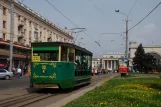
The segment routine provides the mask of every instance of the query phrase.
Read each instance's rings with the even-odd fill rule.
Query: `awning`
[[[5,65],[4,64],[0,64],[0,67],[4,67]]]

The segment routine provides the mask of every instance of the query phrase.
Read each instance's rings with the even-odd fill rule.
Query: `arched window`
[[[110,58],[115,58],[112,56],[110,56]]]

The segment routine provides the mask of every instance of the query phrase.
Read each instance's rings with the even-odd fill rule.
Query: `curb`
[[[104,82],[109,80],[115,77],[116,76],[118,75],[116,74],[114,74],[109,77],[110,78],[105,79],[98,83],[96,85],[89,88],[85,89],[81,91],[71,95],[61,100],[60,100],[57,102],[53,104],[46,106],[47,107],[60,107],[65,105],[71,101],[81,96],[82,96],[89,91],[93,90],[94,89],[98,86],[99,86],[104,83]]]

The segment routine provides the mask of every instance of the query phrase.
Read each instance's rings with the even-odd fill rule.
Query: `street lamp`
[[[125,19],[126,23],[126,44],[125,49],[126,47],[125,52],[125,57],[128,58],[128,23],[129,19],[128,21],[128,15],[127,15],[123,13],[118,10],[115,10],[115,12],[119,13],[125,16],[126,16],[126,21]]]

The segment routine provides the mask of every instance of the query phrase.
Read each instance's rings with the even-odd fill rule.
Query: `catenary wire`
[[[137,2],[139,0],[135,0],[134,4],[133,5],[128,14],[128,17],[130,15]]]
[[[98,7],[92,0],[88,0],[99,12],[107,18],[112,21],[112,18],[111,18],[105,13],[101,10],[102,9]],[[119,27],[119,25],[116,26]]]
[[[136,27],[138,25],[150,15],[154,10],[158,8],[161,3],[161,2],[159,3],[158,4],[155,8],[154,8],[142,19],[136,24],[127,31],[129,31]]]
[[[78,27],[71,19],[66,16],[58,9],[50,2],[47,0],[45,1],[49,4],[57,11],[62,15],[71,23],[76,27],[78,28]],[[95,42],[93,39],[94,38],[91,38],[85,31],[84,33],[85,35],[89,37],[89,38]]]

